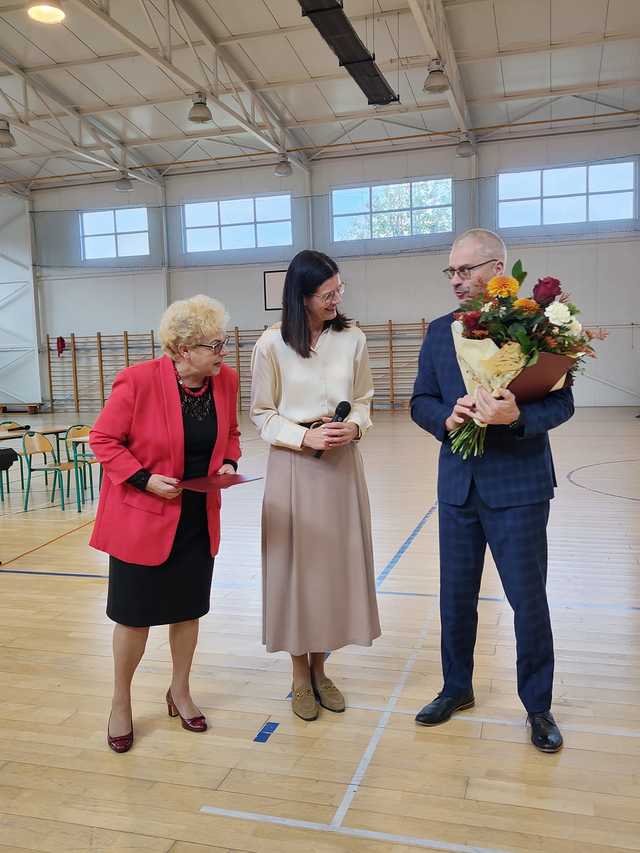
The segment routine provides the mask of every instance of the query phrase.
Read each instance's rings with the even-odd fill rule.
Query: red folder
[[[254,475],[232,474],[225,474],[221,475],[215,475],[182,481],[178,484],[178,488],[204,493],[211,491],[228,488],[232,486],[255,481],[262,479],[261,476]]]

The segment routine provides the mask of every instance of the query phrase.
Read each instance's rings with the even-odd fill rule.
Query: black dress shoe
[[[448,721],[455,712],[473,707],[475,703],[473,691],[465,695],[456,697],[451,697],[445,696],[441,693],[429,704],[423,707],[420,712],[416,715],[415,720],[418,723],[425,726],[434,726]]]
[[[528,714],[528,722],[531,726],[531,741],[534,746],[541,751],[548,753],[553,753],[559,751],[563,745],[563,738],[551,712]]]

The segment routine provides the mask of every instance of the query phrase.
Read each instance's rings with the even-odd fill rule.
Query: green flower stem
[[[473,420],[469,420],[467,423],[450,433],[452,451],[462,456],[463,460],[468,460],[470,456],[483,456],[486,436],[486,427],[478,426]]]

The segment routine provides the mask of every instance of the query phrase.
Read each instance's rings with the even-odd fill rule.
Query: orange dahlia
[[[520,286],[517,280],[510,276],[494,276],[488,281],[486,288],[486,293],[491,297],[512,297],[516,295]]]
[[[541,310],[540,306],[534,299],[526,298],[519,298],[513,304],[513,308],[522,312],[534,314]]]

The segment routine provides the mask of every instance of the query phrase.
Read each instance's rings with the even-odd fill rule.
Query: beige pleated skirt
[[[269,652],[286,651],[294,655],[335,650],[349,644],[368,646],[381,634],[376,598],[369,500],[361,454],[355,443],[326,452],[319,460],[311,453],[272,447],[269,455],[262,515],[263,641]]]

